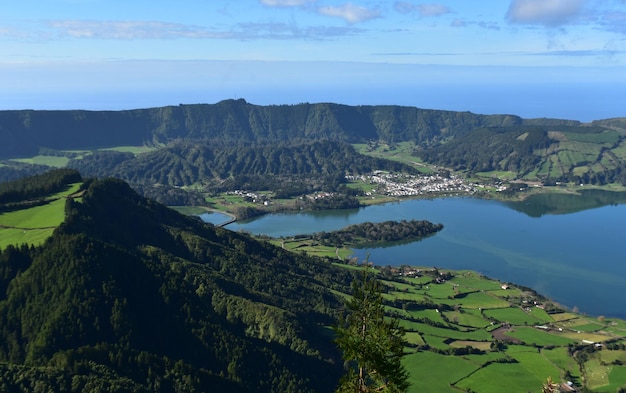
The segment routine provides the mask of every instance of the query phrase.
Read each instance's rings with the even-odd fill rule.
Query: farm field
[[[540,391],[548,376],[556,382],[565,384],[569,381],[580,388],[584,387],[590,391],[615,391],[626,386],[626,332],[624,321],[602,317],[592,318],[562,309],[532,290],[498,282],[471,271],[450,271],[412,267],[410,275],[401,268],[379,267],[377,271],[382,281],[386,309],[389,315],[399,319],[400,325],[407,331],[404,364],[410,374],[411,392],[460,392]]]
[[[23,208],[13,209],[0,214],[0,249],[7,247],[9,245],[22,245],[20,244],[38,245],[44,242],[63,221],[65,216],[65,205],[67,196],[75,194],[80,189],[80,183],[74,183],[64,191],[54,194],[48,195],[42,203],[34,206],[27,205]]]

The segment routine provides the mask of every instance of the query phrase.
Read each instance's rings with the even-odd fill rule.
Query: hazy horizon
[[[618,103],[626,101],[626,0],[521,0],[466,2],[455,0],[377,2],[369,0],[246,0],[238,2],[189,0],[184,3],[106,0],[24,0],[6,4],[0,17],[0,109],[68,109],[113,110],[196,103],[211,103],[230,98],[244,98],[253,104],[290,104],[302,102],[334,102],[351,105],[391,104],[480,113],[512,113],[526,118],[539,117],[565,118],[585,121],[626,115]]]

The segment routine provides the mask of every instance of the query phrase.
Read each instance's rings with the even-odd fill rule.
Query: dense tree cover
[[[466,132],[476,127],[522,124],[522,118],[508,115],[478,115],[467,112],[452,112],[396,106],[350,106],[328,103],[312,104],[257,106],[242,100],[226,100],[215,104],[183,105],[146,109],[119,111],[36,111],[30,110],[0,111],[0,157],[7,157],[36,154],[41,146],[57,150],[127,145],[160,144],[183,138],[196,140],[215,139],[234,141],[283,141],[293,139],[328,139],[358,142],[374,139],[393,141],[413,140],[421,143],[441,139],[442,129],[449,135]]]
[[[267,144],[226,143],[222,141],[196,142],[179,142],[160,150],[134,157],[106,154],[96,154],[70,162],[69,166],[80,170],[83,175],[101,177],[111,175],[135,184],[160,184],[172,186],[198,185],[213,185],[212,189],[225,188],[231,189],[243,188],[259,190],[274,190],[287,194],[294,183],[304,185],[295,189],[300,194],[307,189],[306,185],[335,184],[335,188],[343,181],[346,173],[359,174],[379,170],[414,172],[411,167],[399,163],[358,154],[351,145],[327,140],[319,141],[296,141]],[[114,160],[110,157],[116,157],[120,159],[115,165],[110,165]],[[105,159],[103,165],[98,164]],[[224,185],[226,179],[230,180]]]
[[[8,182],[0,183],[0,204],[20,201],[29,199],[40,198],[53,193],[60,191],[69,184],[79,182],[83,179],[78,171],[70,169],[57,169],[41,175],[38,175]]]
[[[355,197],[350,195],[342,194],[334,194],[329,196],[308,201],[305,205],[309,208],[313,210],[320,210],[343,209],[352,209],[360,207],[360,201]]]
[[[29,164],[7,160],[0,160],[0,183],[13,181],[15,180],[40,174],[50,171],[50,167],[43,165]]]
[[[420,220],[402,220],[400,221],[387,221],[379,223],[366,222],[364,223],[351,225],[337,231],[327,232],[319,232],[312,235],[312,238],[323,244],[339,246],[360,243],[388,242],[392,241],[420,239],[431,235],[444,228],[442,224],[434,224],[428,221]]]
[[[85,181],[82,202],[67,199],[66,220],[41,247],[8,247],[0,252],[0,384],[5,391],[41,391],[76,392],[85,390],[142,392],[147,391],[271,391],[292,392],[333,390],[341,372],[336,349],[319,327],[333,323],[341,303],[328,287],[346,291],[353,274],[316,258],[295,254],[177,213],[156,202],[142,198],[120,179]]]
[[[347,310],[346,314],[335,328],[336,336],[336,341],[343,354],[343,358],[348,364],[348,372],[342,379],[336,392],[340,393],[381,392],[396,393],[403,393],[409,388],[408,373],[400,362],[406,342],[404,338],[404,330],[400,327],[397,319],[386,319],[380,284],[372,274],[366,269],[359,280],[354,280],[352,288],[352,297],[347,303]]]
[[[464,136],[444,144],[428,149],[419,150],[415,153],[425,161],[438,165],[471,172],[476,172],[500,170],[524,174],[534,170],[541,157],[535,154],[535,150],[547,148],[552,141],[545,130],[537,127],[509,127],[505,128],[484,128],[475,130]]]

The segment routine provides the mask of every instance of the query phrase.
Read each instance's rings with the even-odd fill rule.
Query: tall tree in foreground
[[[358,392],[384,392],[395,393],[404,392],[409,388],[408,374],[401,363],[405,342],[404,337],[404,331],[399,325],[397,320],[385,318],[380,284],[369,270],[365,269],[360,280],[355,280],[352,285],[353,294],[347,305],[347,313],[335,328],[337,345],[342,352],[344,360],[350,365],[348,373],[343,377],[337,390],[338,393]]]

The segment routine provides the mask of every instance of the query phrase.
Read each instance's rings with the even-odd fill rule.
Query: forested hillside
[[[551,186],[558,182],[567,182],[602,185],[613,183],[626,184],[626,128],[621,128],[625,123],[616,119],[612,121],[597,122],[588,126],[569,126],[559,125],[500,127],[481,128],[443,144],[426,149],[417,147],[414,154],[427,162],[465,172],[471,175],[483,172],[506,172],[511,177],[533,181],[541,181]]]
[[[0,252],[0,390],[74,392],[89,391],[168,392],[233,391],[285,392],[332,391],[342,371],[341,362],[323,327],[333,322],[342,302],[326,288],[347,289],[351,280],[351,274],[318,259],[290,253],[242,235],[208,225],[139,196],[120,180],[110,179],[84,182],[81,200],[67,197],[65,221],[41,247],[7,247]]]
[[[412,173],[416,173],[416,169],[404,164],[358,154],[350,144],[322,140],[318,141],[283,142],[271,144],[227,143],[220,141],[198,142],[180,142],[154,152],[142,154],[136,157],[131,154],[108,151],[95,153],[78,160],[71,160],[68,165],[80,171],[83,175],[99,177],[114,176],[132,183],[146,185],[159,184],[173,186],[198,185],[212,189],[242,189],[271,190],[280,195],[297,195],[319,189],[335,190],[340,183],[344,183],[346,174],[363,174],[378,170]]]
[[[36,155],[40,147],[63,150],[126,145],[162,144],[181,138],[196,140],[211,139],[252,142],[259,141],[284,141],[292,139],[328,139],[356,142],[378,139],[397,141],[413,140],[419,142],[439,140],[443,135],[453,135],[466,132],[478,127],[522,124],[520,117],[505,115],[478,115],[467,112],[428,110],[411,107],[389,106],[349,106],[329,103],[313,104],[258,106],[242,100],[227,100],[214,104],[183,105],[167,107],[121,111],[0,111],[0,158]]]
[[[271,175],[273,183],[292,182],[292,175],[310,174],[319,185],[319,175],[338,169],[335,175],[347,167],[333,163],[326,169],[319,154],[300,159],[314,141],[329,141],[334,144],[380,142],[392,147],[399,143],[410,144],[414,155],[428,164],[442,166],[471,176],[487,172],[492,176],[554,184],[558,182],[593,184],[626,183],[626,122],[622,119],[599,120],[586,124],[571,120],[547,119],[525,119],[512,115],[487,115],[396,106],[349,106],[330,103],[258,106],[241,99],[209,104],[185,105],[121,111],[0,111],[0,181],[43,171],[45,167],[36,164],[64,166],[71,160],[71,166],[88,175],[118,176],[137,185],[153,182],[171,186],[196,185],[218,179],[236,181],[226,186],[253,186]],[[143,146],[162,150],[135,157],[133,153],[93,152],[104,147]],[[348,169],[372,167],[372,163],[346,152],[352,162]],[[46,158],[39,162],[27,160],[37,155]]]

